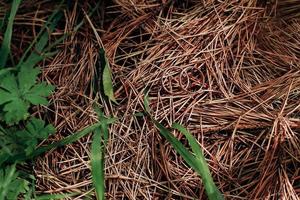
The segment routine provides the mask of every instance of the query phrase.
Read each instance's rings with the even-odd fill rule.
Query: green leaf
[[[3,30],[4,28],[4,24],[5,26],[6,22],[8,19],[10,13],[8,12],[6,12],[4,17],[1,19],[0,20],[0,31],[1,33],[5,31]],[[1,12],[3,11],[1,10],[0,10]]]
[[[55,148],[70,144],[77,141],[81,138],[92,132],[102,124],[98,123],[97,123],[92,125],[65,138],[57,142],[50,144],[49,145],[40,147],[37,149],[28,157],[26,159],[22,158],[22,155],[17,155],[19,156],[14,159],[20,160],[20,161],[28,159],[33,158],[43,153]]]
[[[1,69],[0,71],[0,78],[3,78],[1,76],[2,76],[9,72],[15,70],[12,68],[4,68],[6,69]]]
[[[102,76],[103,85],[104,93],[112,102],[117,103],[115,98],[114,95],[112,79],[109,63],[106,57],[105,52],[103,49],[100,52],[101,58],[104,59],[105,63]]]
[[[62,15],[59,11],[63,1],[62,1],[58,7],[58,8],[54,10],[54,11],[42,28],[41,30],[26,50],[22,57],[21,58],[17,66],[18,69],[25,66],[26,68],[30,68],[34,67],[37,63],[43,60],[46,56],[47,55],[43,54],[44,51],[49,39],[49,34],[52,33],[58,22],[61,19]],[[34,47],[36,51],[32,51],[33,46]],[[37,51],[39,52],[37,54],[36,50]]]
[[[177,152],[182,156],[189,166],[193,168],[194,170],[198,170],[196,161],[195,160],[195,156],[188,151],[181,142],[178,141],[177,138],[172,135],[167,128],[166,128],[161,124],[155,120],[153,118],[152,120],[156,126],[159,130],[162,136],[170,142]]]
[[[18,81],[19,89],[22,91],[27,91],[29,90],[35,85],[37,77],[40,74],[40,70],[37,68],[28,68],[22,67],[19,72],[17,76],[18,76]]]
[[[17,143],[16,145],[16,140],[14,136],[15,135],[10,134],[10,131],[8,134],[8,131],[2,130],[1,126],[0,135],[0,167],[2,167],[3,163],[7,161],[9,158],[18,153],[20,153],[20,148],[19,150]]]
[[[55,199],[61,200],[65,198],[72,197],[79,194],[80,193],[70,193],[66,194],[49,194],[37,196],[35,199],[38,200],[57,200]]]
[[[48,96],[54,91],[55,87],[51,85],[47,85],[47,84],[43,82],[34,86],[26,93],[25,98],[27,100],[34,105],[48,105],[48,101],[46,97]]]
[[[156,126],[159,130],[161,134],[174,148],[182,157],[191,168],[192,168],[199,174],[203,181],[206,191],[209,200],[223,200],[223,197],[214,183],[212,178],[207,164],[200,147],[196,140],[185,128],[178,124],[173,124],[173,128],[175,128],[184,134],[188,140],[194,154],[193,154],[166,128],[152,117],[150,114],[148,91],[146,91],[144,98],[144,105],[146,113],[149,115],[152,121]]]
[[[9,54],[10,52],[11,39],[12,35],[13,22],[19,6],[21,0],[14,0],[12,4],[12,5],[9,18],[6,30],[0,51],[0,69],[5,67],[6,62]]]
[[[46,126],[45,125],[45,121],[35,118],[31,118],[27,123],[25,129],[16,132],[16,136],[18,140],[23,140],[23,145],[22,145],[26,155],[27,156],[33,153],[35,150],[40,140],[46,139],[50,136],[49,135],[54,133],[55,132],[55,128],[50,124]]]
[[[57,142],[44,146],[38,148],[29,155],[27,155],[23,152],[17,154],[8,158],[5,162],[8,163],[17,163],[22,162],[27,160],[32,159],[52,149],[66,145],[75,142],[81,138],[92,132],[98,127],[100,126],[100,123],[95,123],[97,124],[92,125],[65,138]]]
[[[4,89],[6,91],[13,91],[18,90],[18,85],[17,81],[15,77],[12,73],[6,73],[2,79],[0,81],[0,88]]]
[[[19,198],[17,197],[21,194],[24,194],[29,189],[28,185],[29,185],[28,181],[27,181],[23,179],[19,178],[19,174],[16,170],[15,165],[11,165],[13,166],[7,166],[6,168],[2,169],[0,169],[0,200],[14,200]]]
[[[96,195],[98,200],[104,200],[105,198],[105,187],[104,168],[104,155],[103,134],[100,127],[96,129],[95,128],[93,139],[91,146],[91,164],[92,178],[94,186],[96,191]]]
[[[36,84],[37,76],[40,71],[36,68],[21,68],[19,74],[15,75],[11,72],[4,73],[2,79],[0,79],[0,105],[3,105],[4,116],[2,117],[7,124],[13,124],[17,123],[21,120],[26,119],[29,115],[28,111],[30,104],[37,105],[48,105],[47,97],[51,94],[54,89],[54,87],[50,85],[46,85],[45,83]]]
[[[22,99],[18,98],[14,98],[15,99],[11,99],[11,101],[5,105],[3,109],[4,113],[4,120],[8,125],[13,124],[25,119],[30,116],[29,115],[28,111],[29,107],[30,106],[28,102],[24,102]],[[13,97],[14,93],[10,94]]]
[[[177,123],[175,123],[171,126],[184,134],[188,141],[190,146],[191,146],[192,150],[195,155],[195,159],[197,164],[197,169],[195,169],[201,177],[206,190],[208,196],[210,200],[214,199],[219,200],[223,199],[223,198],[220,192],[216,186],[210,173],[209,168],[201,149],[197,141],[188,130],[181,125]]]
[[[140,117],[144,117],[146,115],[142,112],[137,112],[133,114],[135,115],[133,116]]]
[[[104,200],[105,198],[105,146],[107,145],[109,134],[108,125],[114,122],[116,120],[113,118],[105,118],[103,112],[96,106],[94,106],[94,109],[98,116],[101,126],[95,129],[92,143],[91,148],[91,162],[92,178],[94,186],[96,191],[96,195],[98,200]]]
[[[49,124],[45,126],[45,121],[36,118],[32,118],[27,124],[25,128],[28,134],[35,137],[35,138],[42,139],[47,139],[49,135],[55,133],[55,127],[54,129],[53,125]]]
[[[149,110],[151,110],[149,104],[150,106],[149,99],[149,89],[146,89],[144,92],[144,106],[146,113],[150,114],[151,111]]]

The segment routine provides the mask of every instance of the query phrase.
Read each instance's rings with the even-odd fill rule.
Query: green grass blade
[[[150,114],[150,109],[149,102],[148,91],[146,91],[144,97],[144,105],[146,113],[149,115],[152,121],[156,126],[159,130],[161,135],[171,144],[178,154],[180,154],[187,164],[197,172],[201,177],[206,190],[207,195],[210,200],[224,200],[221,194],[215,185],[212,178],[207,164],[204,157],[201,149],[196,140],[185,128],[178,124],[173,124],[173,127],[180,131],[186,136],[193,151],[195,155],[192,154],[175,136],[173,136],[171,132],[161,124],[158,121],[154,120]]]
[[[46,29],[49,25],[51,30],[51,23],[53,28],[53,21],[55,22],[60,15],[58,15],[59,12],[62,5],[64,1],[65,0],[62,0],[58,6],[50,16],[47,21],[43,26],[38,34],[31,43],[22,56],[19,62],[18,66],[19,66],[24,63],[24,61],[28,56],[30,52],[31,52],[34,45],[36,45],[37,41],[41,38],[42,34],[44,34],[44,31],[48,32],[47,31]],[[38,44],[37,46],[39,46]]]
[[[197,141],[188,130],[179,124],[175,123],[171,126],[184,134],[188,141],[190,146],[191,146],[192,150],[195,155],[197,164],[197,170],[196,170],[201,177],[205,188],[209,199],[212,200],[216,199],[216,200],[220,199],[224,199],[223,198],[220,192],[216,186],[211,175],[209,168],[202,151]]]
[[[80,193],[71,193],[67,194],[49,194],[38,196],[34,199],[39,200],[56,200],[56,199],[60,200],[70,197],[72,197],[79,194]]]
[[[150,109],[151,111],[149,104],[150,106],[149,101],[149,97],[148,92],[149,94],[149,89],[146,89],[144,92],[144,105],[146,113],[150,114]]]
[[[67,145],[77,141],[88,134],[92,132],[102,124],[100,123],[96,123],[86,128],[81,131],[77,132],[76,133],[69,136],[59,141],[54,143],[47,146],[41,147],[36,150],[36,151],[30,156],[35,157],[41,154],[54,148],[55,148]]]
[[[10,52],[11,39],[12,35],[13,22],[19,6],[21,0],[14,0],[12,4],[7,26],[4,36],[3,42],[0,51],[0,69],[5,67],[6,62],[9,54]]]
[[[4,25],[5,25],[7,20],[9,16],[9,12],[6,12],[4,17],[1,19],[0,20],[0,32],[2,33],[3,32],[4,34],[4,30],[2,29],[4,29]],[[1,10],[0,10],[1,13],[3,11]]]
[[[170,131],[158,122],[156,120],[152,119],[152,120],[156,126],[159,130],[161,134],[174,148],[183,158],[187,163],[189,166],[196,170],[197,168],[197,164],[195,161],[195,156],[187,150],[181,142],[177,140],[177,138],[172,135]]]
[[[98,127],[100,128],[95,129],[94,134],[93,141],[91,145],[91,164],[92,180],[95,188],[96,194],[98,200],[104,200],[105,198],[105,189],[104,160],[104,148],[105,148],[103,144],[103,135],[101,130],[102,128]]]
[[[102,111],[96,106],[94,106],[94,109],[98,116],[99,122],[100,120],[101,125],[99,128],[95,129],[94,134],[93,141],[91,147],[91,159],[92,177],[93,183],[96,191],[96,195],[98,200],[104,200],[105,198],[105,148],[107,144],[109,135],[109,132],[108,125],[115,122],[115,118],[105,118],[105,117]]]
[[[104,93],[112,102],[117,103],[115,98],[114,95],[112,79],[112,77],[110,69],[109,63],[106,57],[105,52],[102,48],[100,51],[101,60],[102,58],[105,62],[102,77]]]
[[[92,132],[97,128],[101,126],[101,123],[97,123],[88,127],[69,136],[57,142],[44,146],[37,148],[31,155],[27,156],[23,154],[19,154],[9,158],[9,159],[5,162],[10,163],[22,162],[27,160],[32,159],[52,149],[63,146],[69,144],[70,144],[78,140],[83,137]]]
[[[156,126],[159,130],[162,136],[170,142],[178,153],[181,155],[188,164],[190,166],[193,168],[197,168],[194,155],[193,155],[185,148],[183,144],[178,141],[177,138],[172,135],[167,128],[166,128],[161,124],[157,121],[153,119],[150,113],[149,99],[148,94],[148,90],[144,92],[144,105],[146,113],[149,115],[152,121]]]
[[[38,35],[38,40],[37,42],[34,40],[26,51],[23,56],[25,56],[32,47],[35,42],[35,51],[32,51],[31,53],[25,61],[24,62],[25,57],[22,57],[17,67],[19,68],[22,67],[31,68],[48,56],[51,56],[55,54],[55,53],[46,55],[48,54],[43,53],[45,48],[48,43],[49,37],[49,33],[52,33],[55,28],[59,20],[61,19],[62,15],[63,14],[59,13],[52,17],[51,19],[52,21],[47,20],[49,21],[45,24],[49,24],[49,29],[48,27],[49,32],[46,30],[43,32],[42,30]]]

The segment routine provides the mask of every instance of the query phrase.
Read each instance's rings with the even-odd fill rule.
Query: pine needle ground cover
[[[196,171],[197,167],[180,153],[179,144],[186,148],[182,152],[196,159],[203,153],[216,188],[225,199],[300,199],[300,145],[299,141],[300,121],[300,3],[292,0],[273,1],[245,0],[240,1],[186,0],[167,1],[151,0],[79,1],[47,1],[27,0],[21,2],[12,23],[8,14],[13,1],[0,1],[0,41],[11,47],[5,57],[10,67],[17,66],[27,48],[35,39],[57,7],[61,3],[62,15],[55,27],[46,29],[49,35],[46,43],[51,46],[51,56],[44,57],[36,63],[40,70],[40,75],[34,67],[30,76],[38,77],[39,81],[29,84],[18,106],[23,106],[22,119],[18,119],[8,106],[13,104],[12,97],[21,90],[20,83],[30,75],[22,75],[22,70],[9,72],[1,80],[1,91],[7,99],[0,99],[2,111],[1,118],[7,121],[7,126],[15,125],[15,120],[28,120],[28,126],[32,123],[40,124],[47,130],[46,135],[28,146],[33,148],[24,148],[25,152],[35,152],[40,147],[44,147],[43,152],[31,163],[22,164],[22,169],[32,171],[35,178],[35,192],[39,195],[51,194],[64,195],[66,199],[103,199],[103,189],[107,199],[208,199],[205,179]],[[34,88],[33,84],[41,84],[48,89],[43,90],[34,98],[28,96]],[[100,168],[96,176],[105,177],[105,184],[95,181],[95,169]],[[81,130],[87,130],[74,139],[72,145],[67,139]],[[11,178],[14,168],[2,172],[1,176]],[[47,124],[31,121],[29,116],[45,120]],[[43,55],[39,48],[30,48],[37,55]],[[11,44],[3,39],[11,32]],[[103,114],[95,111],[95,103],[103,110]],[[148,97],[147,110],[145,110],[145,89]],[[170,141],[179,141],[176,148]],[[60,147],[53,149],[54,145],[60,142]],[[96,123],[100,119],[108,124]],[[110,119],[103,116],[113,116],[116,120]],[[51,123],[55,131],[46,125]],[[7,27],[11,27],[11,31],[5,32]]]

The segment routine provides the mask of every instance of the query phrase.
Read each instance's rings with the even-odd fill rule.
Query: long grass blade
[[[148,94],[148,90],[144,96],[144,105],[146,113],[149,115],[152,121],[156,126],[159,130],[161,135],[167,140],[182,157],[190,167],[194,169],[198,173],[202,179],[209,200],[224,200],[221,194],[215,185],[212,178],[207,164],[200,147],[196,140],[185,128],[178,124],[173,124],[173,128],[175,128],[184,134],[188,140],[194,154],[193,154],[166,128],[160,123],[153,118],[150,113],[149,99]]]
[[[94,133],[93,140],[91,147],[91,164],[92,178],[96,193],[96,195],[98,200],[104,200],[105,198],[105,190],[104,163],[104,153],[103,136],[100,126],[99,128],[95,129]]]
[[[32,44],[35,43],[35,51],[32,51],[31,53],[26,60],[24,60],[23,56],[18,64],[17,68],[24,67],[29,68],[33,67],[38,63],[44,59],[45,57],[55,55],[53,54],[46,54],[44,53],[44,49],[48,43],[49,37],[49,33],[51,33],[53,31],[57,24],[60,19],[61,19],[62,15],[63,14],[59,13],[52,18],[51,19],[52,21],[47,20],[49,21],[45,24],[49,24],[49,29],[48,27],[49,32],[46,30],[37,36],[39,36],[39,37],[37,42],[33,41]],[[27,49],[31,49],[33,45],[30,45],[31,46]],[[25,52],[24,56],[26,54]]]
[[[205,188],[209,199],[214,199],[218,200],[219,199],[223,199],[223,198],[220,192],[216,186],[211,175],[209,168],[202,151],[197,141],[188,130],[181,125],[177,123],[175,123],[171,126],[181,132],[183,134],[184,134],[187,139],[192,150],[195,155],[197,165],[197,169],[195,169],[201,177]]]
[[[51,23],[53,26],[53,23],[51,22],[55,21],[55,18],[57,18],[58,14],[60,11],[60,9],[64,1],[65,0],[62,0],[58,6],[49,17],[47,21],[43,26],[38,34],[31,43],[22,56],[20,60],[18,65],[22,64],[32,50],[33,46],[36,45],[37,41],[41,38],[41,36],[46,30],[46,28],[50,26],[51,29]]]
[[[66,194],[49,194],[38,196],[34,199],[39,200],[60,200],[70,197],[72,197],[79,194],[80,193],[70,193]]]
[[[14,0],[12,4],[7,26],[4,36],[3,42],[0,51],[0,69],[5,67],[5,65],[7,61],[8,56],[10,52],[11,39],[12,35],[13,22],[19,6],[21,0]]]
[[[105,148],[107,144],[109,135],[108,136],[109,132],[108,125],[114,122],[116,120],[113,118],[105,118],[103,112],[96,106],[94,106],[94,109],[98,116],[100,123],[100,127],[95,129],[94,134],[93,141],[91,147],[91,159],[92,177],[93,183],[96,191],[96,195],[98,200],[104,200],[105,198]]]

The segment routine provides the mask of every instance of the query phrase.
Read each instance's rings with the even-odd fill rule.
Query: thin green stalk
[[[19,5],[21,2],[21,0],[14,0],[12,4],[12,5],[8,21],[8,24],[5,32],[3,42],[0,51],[0,69],[4,68],[6,64],[8,56],[10,52],[11,40],[12,34],[13,24]]]

